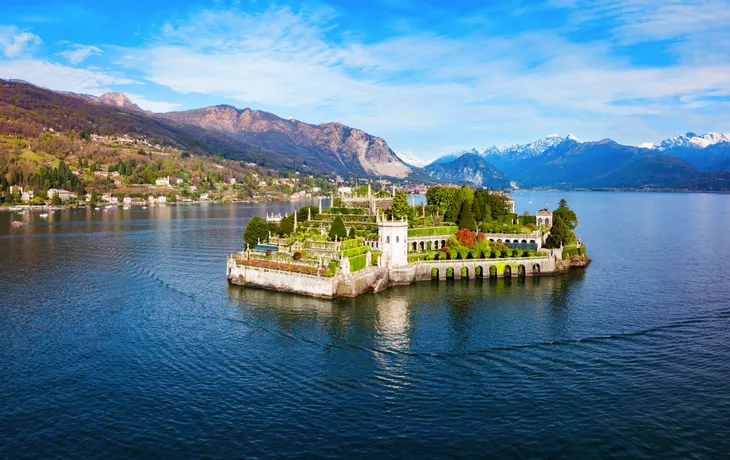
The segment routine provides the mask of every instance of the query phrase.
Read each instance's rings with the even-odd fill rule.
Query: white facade
[[[545,210],[541,210],[536,213],[537,226],[552,226],[553,220],[553,215],[551,211]]]
[[[155,182],[156,186],[161,186],[168,187],[170,186],[170,182],[169,175],[168,177],[162,178],[157,178]]]
[[[381,265],[388,266],[399,266],[408,265],[407,250],[408,225],[407,221],[383,221],[378,221],[379,233],[379,245],[382,250],[382,254]]]

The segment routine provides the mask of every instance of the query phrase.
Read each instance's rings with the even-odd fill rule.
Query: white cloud
[[[15,26],[0,26],[0,48],[6,58],[14,58],[25,55],[30,53],[42,43],[41,39],[37,36],[30,32],[22,31]]]
[[[63,51],[58,54],[66,59],[69,63],[74,64],[79,64],[85,60],[89,57],[93,55],[99,55],[103,54],[102,50],[95,46],[91,46],[78,44],[74,44],[67,50]]]
[[[157,113],[169,112],[180,108],[182,104],[147,100],[145,96],[133,94],[125,93],[128,98],[142,109]]]
[[[126,78],[113,76],[102,72],[83,69],[74,68],[54,63],[31,59],[20,59],[18,60],[0,60],[0,78],[9,79],[23,79],[40,86],[54,90],[68,91],[98,95],[108,91],[108,85],[133,84],[136,82]]]
[[[200,93],[234,100],[314,122],[338,120],[384,137],[395,147],[432,156],[456,134],[472,142],[476,135],[497,142],[531,141],[536,125],[545,125],[541,132],[577,132],[584,138],[614,136],[622,125],[642,126],[638,121],[628,122],[629,117],[675,118],[702,105],[675,102],[704,95],[730,96],[730,60],[654,67],[638,67],[614,53],[615,41],[576,43],[554,30],[519,33],[508,38],[490,36],[477,29],[456,37],[427,33],[407,33],[376,41],[363,42],[348,34],[337,36],[336,19],[331,12],[296,12],[288,8],[272,8],[260,15],[228,11],[203,11],[178,24],[165,24],[156,40],[139,50],[126,50],[121,63],[142,73],[147,79],[184,94]],[[615,10],[611,14],[619,18],[611,29],[639,39],[633,24],[641,24],[635,9]],[[670,12],[651,11],[651,24],[671,25],[675,35],[698,27],[696,21],[670,19]],[[587,14],[610,14],[596,4],[587,8]],[[651,26],[656,32],[642,32],[656,36],[662,28]],[[401,140],[419,137],[416,145]],[[514,139],[521,129],[526,139]]]

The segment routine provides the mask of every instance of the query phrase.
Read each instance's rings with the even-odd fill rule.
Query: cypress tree
[[[341,217],[337,216],[333,221],[331,227],[329,231],[329,238],[334,241],[336,236],[339,240],[343,240],[347,236],[347,232],[343,221]]]
[[[475,231],[477,226],[476,221],[473,215],[471,202],[467,201],[462,202],[460,213],[459,211],[458,225],[460,229],[466,228],[470,230]]]

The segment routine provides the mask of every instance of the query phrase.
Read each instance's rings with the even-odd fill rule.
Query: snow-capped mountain
[[[404,162],[412,166],[418,167],[420,168],[424,167],[430,163],[430,161],[421,158],[410,152],[395,152],[397,157],[398,157]]]
[[[447,154],[434,161],[433,163],[441,164],[450,162],[466,154],[476,154],[485,157],[508,157],[514,159],[523,159],[542,154],[547,150],[569,140],[578,143],[582,143],[579,139],[571,134],[564,138],[558,134],[552,134],[543,139],[533,141],[525,144],[496,145],[483,149],[475,149],[463,150]]]
[[[486,157],[492,156],[509,157],[516,159],[522,159],[542,154],[547,150],[560,144],[568,140],[574,141],[580,144],[581,141],[571,134],[564,138],[558,134],[551,134],[544,139],[536,140],[526,144],[518,144],[498,146],[493,146],[488,148],[483,151],[482,155]]]
[[[644,148],[661,151],[667,150],[679,147],[687,147],[697,149],[703,149],[709,146],[722,142],[730,142],[730,133],[726,134],[714,132],[710,132],[700,135],[690,132],[683,135],[666,139],[658,143],[644,143],[639,145],[640,148]]]

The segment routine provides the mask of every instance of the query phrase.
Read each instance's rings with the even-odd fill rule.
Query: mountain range
[[[383,139],[336,122],[314,125],[291,119],[284,119],[267,112],[222,105],[180,112],[154,113],[143,110],[121,93],[107,93],[97,97],[91,95],[52,91],[21,81],[0,80],[0,114],[10,120],[22,119],[31,120],[40,128],[52,128],[57,131],[86,130],[99,134],[127,134],[159,139],[198,154],[217,155],[232,159],[253,162],[272,168],[358,176],[387,176],[399,178],[409,175],[414,169],[399,159]]]
[[[730,190],[730,135],[711,132],[701,135],[690,133],[653,144],[643,144],[637,147],[619,144],[609,139],[593,142],[583,142],[571,135],[564,137],[555,134],[529,143],[467,150],[444,155],[423,169],[436,180],[492,187],[497,182],[508,181],[520,187],[581,188],[632,188]],[[476,170],[464,165],[479,166]]]

